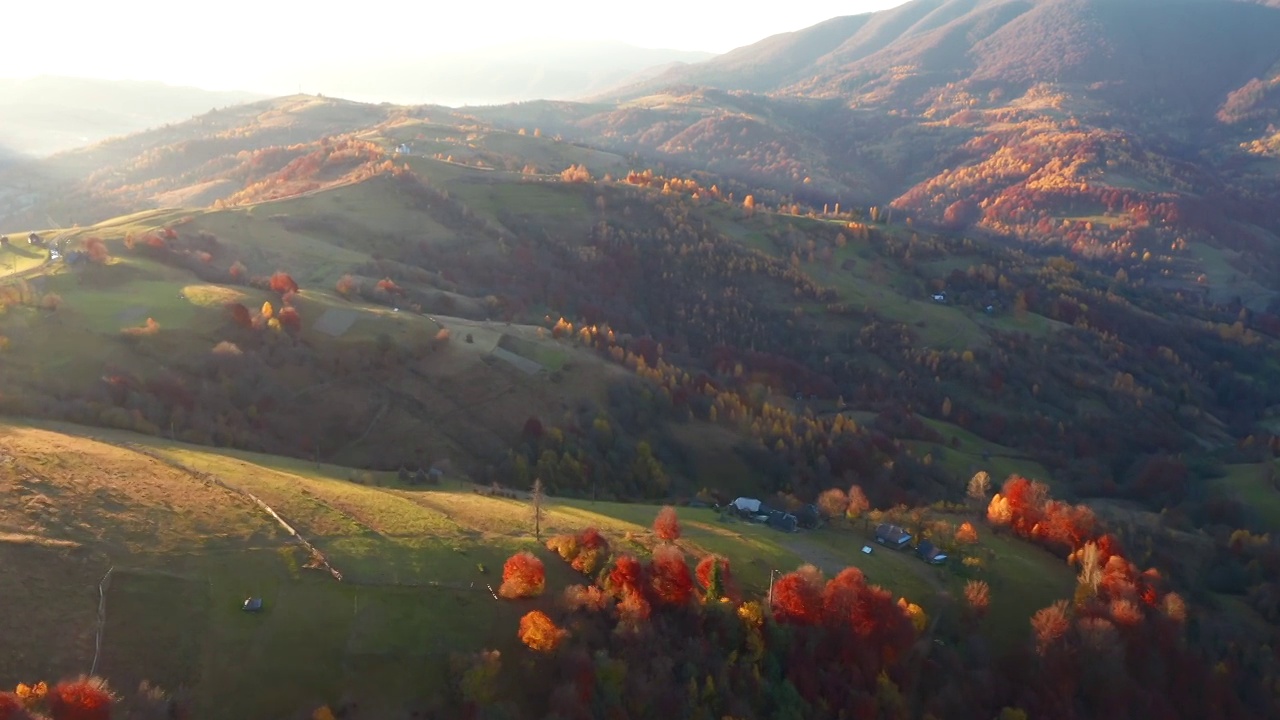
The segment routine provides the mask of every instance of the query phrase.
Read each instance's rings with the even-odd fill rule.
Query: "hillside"
[[[25,612],[10,615],[4,630],[10,648],[41,647],[41,654],[7,653],[0,661],[0,687],[32,677],[72,673],[88,666],[94,655],[99,580],[111,568],[98,668],[118,686],[128,688],[145,678],[166,688],[185,687],[199,716],[214,719],[279,715],[344,698],[372,715],[441,693],[450,655],[490,647],[513,652],[518,606],[492,600],[487,589],[507,554],[531,547],[547,558],[552,597],[576,575],[533,540],[525,501],[479,495],[465,482],[425,488],[405,485],[389,473],[369,473],[266,456],[221,452],[126,433],[56,425],[5,422],[0,429],[0,559],[20,583],[0,586],[0,602]],[[961,577],[923,564],[905,554],[861,555],[858,531],[830,529],[794,539],[762,526],[718,521],[711,510],[682,509],[682,549],[696,558],[715,551],[728,559],[749,596],[765,593],[771,571],[813,560],[833,573],[854,562],[872,579],[933,609],[938,588],[964,583]],[[1070,588],[1070,571],[1042,551],[991,535],[975,553],[996,552],[1004,558],[988,577],[1007,591],[997,599],[997,637],[1013,639],[1034,609]],[[657,507],[552,499],[542,530],[549,536],[595,526],[615,543],[645,554],[654,542],[647,528]],[[310,568],[308,552],[249,498],[262,499],[343,574],[341,582]],[[265,613],[250,617],[238,609],[245,596],[263,597]]]
[[[1094,85],[1111,101],[1124,104],[1161,103],[1178,110],[1197,112],[1266,70],[1280,58],[1271,40],[1280,28],[1278,14],[1257,5],[1227,0],[1182,0],[1173,3],[1127,0],[915,0],[898,7],[872,14],[837,18],[802,31],[780,35],[686,68],[677,68],[644,84],[622,91],[628,98],[648,94],[668,85],[691,84],[734,90],[868,101],[883,100],[887,91],[898,104],[920,101],[933,89],[949,83],[1011,93],[1037,82]]]

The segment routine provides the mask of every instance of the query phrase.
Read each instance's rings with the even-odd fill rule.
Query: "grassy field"
[[[921,417],[923,422],[943,435],[945,440],[942,444],[914,441],[909,444],[920,458],[931,453],[935,462],[940,463],[954,474],[960,483],[966,483],[978,469],[987,471],[997,486],[1010,475],[1018,474],[1028,478],[1052,484],[1049,472],[1039,463],[1027,458],[1016,450],[988,441],[956,425],[935,419]],[[958,444],[953,447],[950,442],[954,438]]]
[[[1244,505],[1247,511],[1257,517],[1268,529],[1280,531],[1280,490],[1267,484],[1264,477],[1265,467],[1260,464],[1227,465],[1225,475],[1213,481],[1225,489]]]
[[[0,467],[0,560],[10,567],[31,569],[18,588],[0,585],[0,604],[21,609],[0,625],[20,647],[49,647],[48,660],[33,665],[31,652],[0,659],[0,684],[11,684],[37,671],[51,676],[82,671],[91,663],[97,579],[113,566],[101,669],[118,682],[132,684],[146,677],[168,686],[193,687],[200,717],[229,718],[276,715],[334,700],[342,692],[374,701],[367,688],[388,686],[399,700],[439,691],[449,651],[486,647],[515,651],[515,622],[527,606],[493,601],[485,586],[499,583],[501,562],[514,551],[533,548],[548,561],[548,603],[564,585],[581,580],[533,540],[527,502],[479,495],[461,481],[430,489],[402,487],[391,474],[369,474],[356,484],[347,468],[270,456],[190,446],[114,431],[12,421],[0,426],[0,457],[20,458]],[[832,529],[789,535],[744,522],[724,522],[712,509],[681,509],[682,546],[693,557],[714,552],[728,557],[749,597],[764,596],[771,576],[810,561],[831,575],[850,563],[863,569],[869,579],[930,609],[939,592],[959,593],[965,578],[956,570],[926,566],[910,554],[879,550],[864,556],[862,529]],[[982,551],[992,558],[984,572],[994,588],[990,633],[1000,643],[1021,642],[1031,612],[1070,592],[1072,574],[1065,565],[1032,546],[983,532]],[[647,554],[656,506],[552,498],[544,533],[575,532],[592,525],[606,533],[617,550]],[[302,567],[308,557],[243,494],[258,496],[314,544],[344,575],[344,583]],[[267,610],[253,616],[238,609],[246,596],[262,596]]]
[[[24,238],[16,234],[11,238],[11,244],[4,246],[0,246],[0,281],[8,276],[25,272],[39,265],[49,258],[47,249],[29,246]]]

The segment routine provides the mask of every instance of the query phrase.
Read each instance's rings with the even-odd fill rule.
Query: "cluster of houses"
[[[904,529],[899,526],[888,523],[882,523],[875,528],[875,539],[878,544],[897,550],[903,550],[911,547],[912,535]],[[915,546],[915,552],[923,560],[931,564],[945,564],[948,558],[935,544],[928,540],[921,540]]]
[[[796,532],[802,527],[810,528],[818,525],[820,518],[816,505],[810,505],[795,513],[773,507],[757,499],[744,497],[739,497],[728,505],[728,509],[746,520],[763,524],[783,532]]]
[[[821,515],[816,505],[811,504],[793,513],[770,505],[755,498],[738,497],[722,509],[727,512],[731,512],[745,520],[762,524],[783,532],[797,532],[802,528],[817,528],[821,523]],[[941,565],[947,562],[948,556],[930,540],[921,540],[913,544],[913,536],[902,527],[889,523],[881,523],[874,530],[875,541],[880,545],[895,550],[913,550],[921,559],[930,564]],[[870,553],[871,547],[863,547],[863,552]]]

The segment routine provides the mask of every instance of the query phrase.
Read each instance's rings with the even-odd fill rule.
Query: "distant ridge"
[[[1018,89],[1037,82],[1059,82],[1093,86],[1110,100],[1124,104],[1156,102],[1178,110],[1198,112],[1280,61],[1280,0],[1253,3],[1230,0],[916,0],[883,12],[832,19],[801,31],[777,35],[702,63],[672,69],[655,78],[600,95],[622,99],[639,97],[672,85],[690,85],[773,94],[915,102],[937,86],[954,83]]]
[[[50,76],[25,79],[0,79],[0,145],[24,154],[41,156],[189,118],[212,109],[262,99],[262,95],[236,91],[212,91],[191,87],[179,87],[156,82],[120,81]]]

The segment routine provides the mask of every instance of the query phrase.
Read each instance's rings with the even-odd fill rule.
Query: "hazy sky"
[[[835,16],[855,14],[897,5],[904,0],[809,0],[752,12],[752,3],[733,4],[690,0],[646,0],[637,3],[590,0],[269,0],[17,0],[4,4],[5,41],[0,56],[0,77],[23,77],[45,74],[153,80],[218,89],[275,91],[294,67],[361,59],[398,60],[514,42],[549,40],[615,40],[646,47],[723,52],[777,33],[799,29]]]

